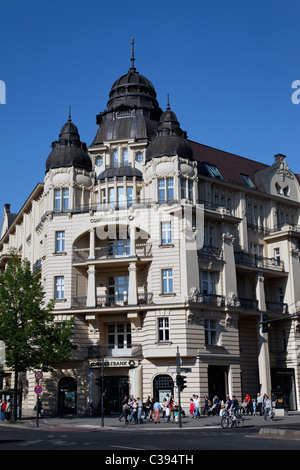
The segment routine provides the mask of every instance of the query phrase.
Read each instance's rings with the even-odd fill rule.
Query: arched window
[[[153,396],[155,401],[157,401],[162,402],[164,397],[168,394],[170,396],[174,396],[174,382],[171,376],[167,375],[160,375],[156,376],[153,382]]]

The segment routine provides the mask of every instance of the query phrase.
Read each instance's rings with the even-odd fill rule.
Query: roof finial
[[[131,66],[130,70],[132,71],[136,71],[136,68],[134,66],[134,60],[135,62],[134,53],[134,39],[132,36],[131,41]]]
[[[167,110],[170,110],[169,96],[169,94],[167,94]]]
[[[68,121],[71,122],[71,106],[69,106],[69,117]]]

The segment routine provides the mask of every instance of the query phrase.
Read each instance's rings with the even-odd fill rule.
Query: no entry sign
[[[35,393],[39,394],[40,393],[42,392],[42,387],[39,385],[37,385],[34,389]]]

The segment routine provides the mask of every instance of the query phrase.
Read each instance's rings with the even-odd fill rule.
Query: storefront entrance
[[[129,395],[129,387],[128,376],[109,376],[104,378],[104,385],[105,391],[104,404],[104,408],[105,414],[118,413],[122,410],[122,401],[125,395]]]
[[[167,375],[159,375],[154,379],[153,386],[153,393],[154,401],[159,401],[160,403],[162,402],[164,397],[168,394],[170,396],[174,396],[174,382],[171,376]]]
[[[77,410],[77,382],[74,378],[70,377],[64,377],[59,380],[58,389],[58,415],[72,414],[76,414]]]
[[[297,409],[296,404],[295,381],[294,369],[271,369],[272,391],[272,396],[275,395],[277,400],[276,405],[277,408],[285,408],[292,411]]]

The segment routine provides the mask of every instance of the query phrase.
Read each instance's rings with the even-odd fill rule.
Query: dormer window
[[[241,175],[243,179],[247,185],[247,186],[251,188],[255,188],[255,184],[254,184],[249,176],[244,174],[241,174]]]
[[[223,179],[223,178],[220,172],[216,166],[209,164],[204,164],[206,168],[210,174],[211,176],[216,178]]]

